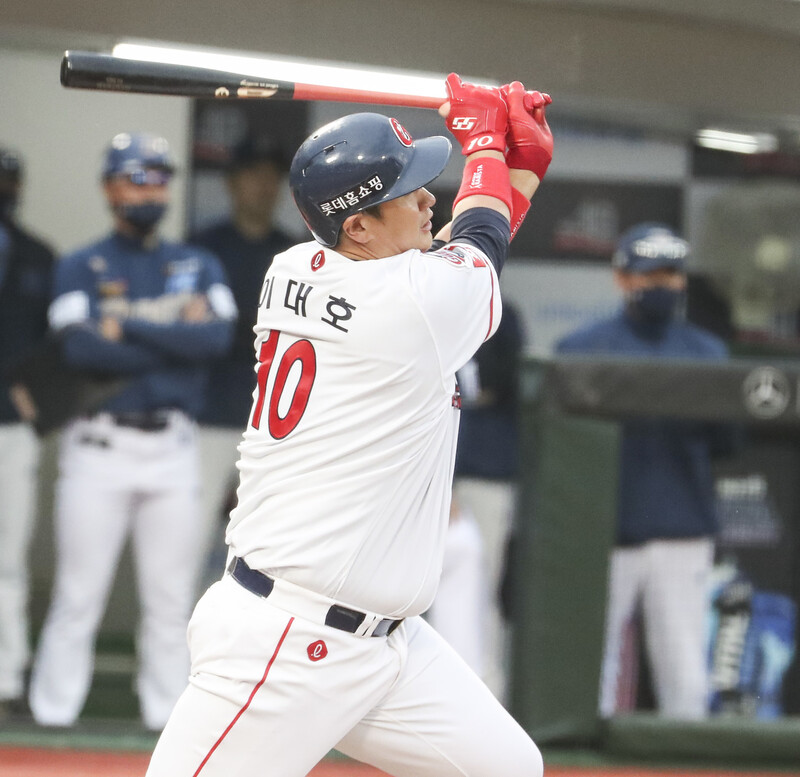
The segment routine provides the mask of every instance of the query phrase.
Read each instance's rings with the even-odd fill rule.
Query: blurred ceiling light
[[[440,75],[400,70],[381,70],[363,67],[333,64],[297,59],[265,57],[236,54],[210,49],[196,49],[136,42],[121,42],[114,46],[112,53],[118,57],[143,61],[192,65],[230,72],[242,73],[267,79],[364,89],[402,94],[415,94],[446,98],[445,85],[445,75]],[[466,78],[473,83],[495,85],[485,80]]]
[[[749,154],[775,152],[778,148],[778,140],[775,135],[768,133],[740,133],[717,129],[708,128],[697,131],[696,144],[707,148]]]

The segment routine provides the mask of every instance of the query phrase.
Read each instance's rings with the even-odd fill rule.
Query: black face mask
[[[679,303],[683,296],[683,291],[679,291],[660,286],[650,287],[633,294],[629,304],[636,315],[641,321],[657,325],[664,325],[673,319]]]
[[[153,228],[164,216],[167,210],[167,203],[153,202],[146,202],[133,205],[118,205],[115,209],[116,213],[139,232],[143,234],[150,232]]]

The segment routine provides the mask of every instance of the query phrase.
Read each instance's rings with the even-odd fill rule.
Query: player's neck
[[[335,248],[336,252],[350,259],[357,261],[373,260],[381,258],[372,252],[369,245],[359,243],[349,238],[346,234],[342,234],[340,238],[339,242]]]

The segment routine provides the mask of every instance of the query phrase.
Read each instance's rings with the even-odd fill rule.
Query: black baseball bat
[[[62,60],[60,76],[61,84],[66,87],[118,92],[181,96],[199,98],[297,100],[321,100],[428,108],[437,109],[446,101],[446,97],[400,94],[277,80],[195,66],[134,60],[89,51],[66,51]]]

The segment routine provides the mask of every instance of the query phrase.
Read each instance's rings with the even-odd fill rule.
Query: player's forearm
[[[509,168],[509,177],[512,188],[517,190],[525,199],[530,200],[537,190],[540,184],[540,179],[533,172],[526,170]]]
[[[151,349],[156,349],[169,358],[190,362],[202,361],[225,354],[231,346],[234,333],[234,320],[213,319],[202,323],[176,322],[164,325],[138,320],[129,320],[124,322],[123,327],[125,338],[133,343],[139,343]]]
[[[78,370],[88,370],[111,374],[135,374],[148,371],[163,365],[163,360],[150,349],[134,344],[121,342],[114,342],[102,337],[93,330],[86,328],[77,328],[63,335],[62,345],[64,361]]]

